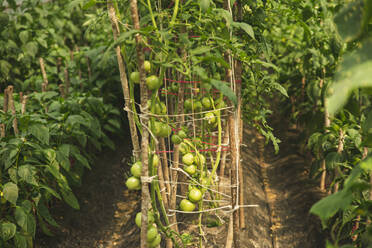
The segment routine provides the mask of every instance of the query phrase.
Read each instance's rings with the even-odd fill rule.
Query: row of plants
[[[323,226],[328,235],[327,247],[370,247],[372,243],[371,209],[371,165],[369,155],[370,141],[370,73],[368,67],[371,58],[369,33],[371,14],[371,1],[266,1],[264,16],[265,40],[268,48],[264,54],[269,54],[272,62],[279,68],[277,77],[280,84],[288,90],[289,99],[282,101],[284,115],[290,115],[293,123],[303,130],[302,137],[303,148],[312,151],[313,161],[310,174],[315,180],[319,180],[320,189],[330,195],[314,205],[310,212],[320,217]]]
[[[278,149],[279,140],[275,138],[267,121],[271,113],[267,99],[280,94],[287,96],[286,89],[270,76],[270,70],[278,68],[267,59],[262,57],[264,34],[260,26],[261,21],[252,10],[256,3],[237,1],[140,1],[107,1],[108,14],[112,22],[114,41],[110,49],[115,48],[119,67],[123,66],[120,72],[124,93],[127,89],[126,106],[129,118],[135,155],[131,164],[131,175],[126,180],[127,187],[132,190],[142,190],[142,210],[136,217],[136,223],[141,229],[141,247],[156,247],[162,242],[162,247],[204,246],[204,217],[216,212],[221,214],[234,213],[234,234],[227,237],[238,246],[239,229],[244,227],[244,210],[237,205],[244,205],[241,188],[233,187],[242,179],[236,174],[241,168],[239,156],[242,128],[241,118],[243,114],[250,125],[255,127]],[[185,215],[197,215],[198,233],[189,234],[180,229],[177,220]],[[219,178],[226,178],[227,174],[231,177],[231,183],[229,187],[232,197],[218,190]],[[263,11],[264,6],[262,2],[254,11]],[[136,135],[138,130],[141,135],[141,139]],[[135,97],[140,95],[140,101]],[[239,203],[236,197],[239,193]],[[184,219],[191,220],[192,216]]]
[[[36,232],[41,231],[48,235],[53,235],[52,230],[59,226],[50,213],[50,208],[56,205],[56,201],[63,201],[75,209],[79,209],[78,200],[73,192],[73,188],[81,186],[84,170],[90,169],[98,153],[106,152],[106,148],[115,149],[112,135],[121,135],[122,117],[120,97],[120,84],[117,74],[116,60],[110,59],[114,52],[106,49],[111,45],[106,35],[111,33],[109,22],[103,15],[104,11],[97,8],[86,10],[83,1],[68,2],[64,1],[23,1],[18,4],[14,1],[0,1],[0,21],[2,28],[0,34],[0,90],[6,94],[0,94],[0,113],[2,133],[0,143],[1,168],[0,187],[1,192],[0,247],[32,247]]]

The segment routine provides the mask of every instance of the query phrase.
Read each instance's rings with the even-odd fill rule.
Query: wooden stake
[[[44,92],[48,90],[48,81],[46,72],[45,67],[44,61],[42,57],[40,57],[39,60],[41,70],[43,79],[42,90],[42,92]]]
[[[235,248],[239,248],[240,247],[239,236],[239,212],[236,208],[238,205],[237,198],[238,192],[238,188],[237,181],[238,183],[237,167],[237,163],[238,155],[236,147],[237,146],[236,131],[236,127],[235,123],[237,118],[237,114],[235,111],[235,113],[229,116],[229,123],[230,141],[231,163],[231,186],[232,184],[231,191],[231,203],[234,210],[233,213],[233,220],[234,242],[234,246]]]
[[[148,155],[149,133],[147,128],[142,128],[141,152],[141,156],[143,168],[142,169],[142,196],[141,211],[142,215],[141,226],[141,248],[147,248],[147,234],[148,220],[147,216],[150,203],[149,183],[145,180],[149,177],[148,159]],[[140,79],[141,103],[141,112],[142,110],[141,121],[143,126],[148,128],[148,117],[147,115],[148,111],[147,107],[148,95],[148,89],[145,82],[146,77],[144,65],[144,56],[142,48],[142,37],[138,32],[135,36],[136,44],[137,60],[139,69]],[[131,0],[130,3],[131,16],[133,21],[134,29],[140,30],[140,26],[137,5],[137,0]]]
[[[127,112],[130,130],[133,147],[133,155],[135,156],[136,160],[140,160],[140,154],[141,154],[137,129],[134,119],[134,114],[130,111],[132,102],[130,95],[129,87],[124,63],[122,58],[120,46],[116,46],[115,50],[119,67],[120,77],[122,87],[125,103],[125,107],[128,111]],[[120,31],[117,19],[116,14],[112,1],[108,0],[107,3],[110,20],[111,21],[114,40],[117,40]],[[90,75],[90,68],[88,65],[88,71]]]
[[[340,129],[339,136],[339,141],[337,151],[337,153],[341,155],[343,151],[344,147],[344,133],[342,129]],[[340,171],[341,169],[336,166],[335,171],[335,179],[337,179],[340,175]],[[335,193],[338,192],[339,188],[339,182],[336,182],[334,185],[334,191]]]
[[[325,186],[327,173],[326,169],[326,165],[325,158],[324,160],[323,158],[321,167],[322,171],[320,183],[320,190],[322,191],[326,191],[326,184]],[[326,132],[328,132],[327,127],[331,126],[330,125],[330,120],[328,110],[328,106],[326,98],[324,98],[324,125],[326,129]],[[323,79],[321,79],[320,82],[320,88],[324,87],[323,86]]]
[[[26,108],[28,97],[27,95],[24,95],[21,102],[21,113],[22,115],[25,114],[26,110]]]
[[[10,109],[13,116],[14,116],[13,123],[13,128],[15,136],[17,136],[19,135],[18,124],[16,116],[16,112],[14,104],[13,93],[13,86],[8,86],[8,109]]]
[[[168,164],[161,162],[163,161],[159,160],[158,170],[158,174],[160,189],[163,200],[164,205],[167,210],[169,208],[168,201],[168,197],[166,193],[171,191],[169,191],[167,190],[166,185],[164,182],[163,168],[168,166],[166,165]],[[159,150],[158,145],[156,145],[156,151],[158,152]]]
[[[171,187],[169,181],[170,183],[170,174],[168,166],[168,161],[167,154],[164,152],[161,155],[163,163],[163,172],[164,178],[167,182],[165,185],[167,189],[166,189],[168,193],[167,198],[168,196],[168,202],[170,202],[171,195],[170,197],[171,191]],[[160,149],[163,151],[166,151],[165,139],[164,138],[160,138]]]
[[[4,96],[3,109],[4,113],[7,113],[8,111],[8,89],[7,87],[4,91]],[[4,123],[1,123],[0,126],[1,138],[4,138],[6,135],[6,127]]]

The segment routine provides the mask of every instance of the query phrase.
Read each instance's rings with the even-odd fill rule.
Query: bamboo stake
[[[236,208],[238,204],[237,200],[238,190],[238,184],[237,186],[238,178],[236,169],[237,158],[238,160],[238,155],[236,147],[236,143],[237,141],[235,133],[236,131],[235,121],[237,116],[235,111],[235,113],[229,116],[229,124],[230,140],[231,162],[231,201],[232,206],[235,211],[233,213],[233,220],[234,246],[235,248],[239,248],[239,212]]]
[[[21,102],[21,113],[22,115],[25,114],[26,110],[26,108],[28,97],[27,95],[24,95]]]
[[[165,184],[167,191],[169,193],[167,196],[169,202],[171,197],[171,195],[170,197],[171,191],[171,187],[169,181],[170,183],[170,175],[168,165],[168,161],[167,154],[164,152],[163,152],[161,156],[162,156],[163,164],[163,172],[164,178],[167,182]],[[166,151],[165,139],[164,138],[160,138],[160,149],[163,151]]]
[[[66,97],[65,90],[65,85],[64,84],[60,84],[59,87],[60,94],[62,98],[65,98]]]
[[[39,61],[41,70],[43,79],[42,90],[42,92],[44,92],[48,90],[48,81],[46,72],[45,68],[45,64],[43,58],[41,57],[40,56]]]
[[[159,161],[158,170],[158,174],[160,189],[162,196],[165,208],[168,209],[169,205],[168,204],[168,197],[166,193],[167,192],[171,192],[167,190],[166,185],[164,181],[163,168],[166,167],[167,167],[167,163],[163,163],[160,159]],[[156,150],[158,153],[159,149],[158,145],[156,145],[156,146]],[[169,182],[168,179],[167,181]]]
[[[149,175],[148,160],[149,133],[147,128],[143,128],[141,144],[141,155],[143,168],[142,169],[142,175],[141,179],[142,183],[142,196],[141,211],[142,215],[141,220],[141,248],[147,248],[147,238],[148,216],[147,216],[150,203],[149,183],[147,180]],[[142,115],[141,120],[143,126],[148,127],[147,103],[148,99],[148,90],[145,81],[144,56],[142,49],[142,39],[141,35],[137,33],[135,36],[136,42],[137,61],[138,63],[140,78],[141,106]],[[137,6],[137,0],[131,0],[130,5],[131,15],[134,27],[135,30],[140,30],[139,18]]]
[[[321,167],[322,171],[320,183],[320,189],[321,191],[325,191],[326,189],[326,185],[325,187],[327,173],[326,169],[326,165],[325,158],[324,160],[323,158]],[[326,98],[324,98],[324,124],[325,128],[329,127],[330,125],[330,120],[328,110],[328,106]],[[323,86],[323,79],[321,79],[320,82],[320,88],[324,87]],[[328,132],[327,128],[326,131],[327,132]]]
[[[339,136],[340,134],[339,141],[337,151],[337,153],[341,155],[343,151],[344,147],[344,133],[342,129],[340,129]],[[340,175],[340,168],[336,167],[335,170],[335,179],[337,179]],[[336,182],[334,185],[334,191],[335,193],[338,192],[339,188],[339,182]]]
[[[8,111],[8,89],[7,87],[4,91],[4,96],[3,109],[4,113],[7,113]],[[4,138],[6,134],[6,128],[4,123],[2,123],[1,125],[0,123],[1,138]]]
[[[125,107],[127,110],[131,110],[132,99],[130,98],[130,94],[125,66],[122,58],[120,46],[116,46],[115,50],[119,67],[120,77],[125,103]],[[134,115],[131,111],[127,111],[128,118],[131,136],[133,147],[133,155],[135,156],[136,160],[140,160],[140,154],[141,154],[138,135],[137,132],[137,128],[134,119]],[[109,0],[107,3],[110,20],[111,21],[114,40],[117,40],[120,31],[116,15],[115,9],[112,2]],[[88,65],[88,71],[90,75],[90,68]]]
[[[8,107],[11,111],[12,115],[14,116],[13,123],[13,128],[15,136],[17,136],[19,135],[18,124],[16,116],[16,112],[14,104],[13,91],[13,86],[8,86]]]
[[[66,67],[64,69],[64,74],[65,84],[65,88],[64,93],[65,91],[65,96],[66,98],[69,94],[70,82],[69,76],[68,65],[66,65]]]
[[[227,153],[226,149],[223,151],[222,152],[221,158],[220,171],[219,176],[220,178],[224,177],[225,173],[225,169]],[[229,132],[226,130],[229,130],[228,122],[226,121],[223,131],[224,129],[225,131],[224,133],[223,144],[228,144],[229,140]]]

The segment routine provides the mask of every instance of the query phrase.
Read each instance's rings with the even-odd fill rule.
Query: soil
[[[274,151],[269,144],[263,148],[263,138],[251,129],[245,128],[241,157],[244,173],[244,204],[257,204],[258,207],[244,208],[246,228],[239,233],[241,242],[239,247],[250,248],[317,248],[325,247],[320,225],[314,216],[309,216],[309,208],[322,197],[319,188],[308,178],[309,159],[300,153],[299,131],[295,129],[290,129],[287,124],[278,122],[275,126],[275,133],[282,141],[279,154],[275,155]],[[91,171],[84,176],[83,187],[75,190],[81,205],[81,211],[73,210],[67,206],[62,204],[56,206],[51,210],[61,226],[61,230],[54,230],[56,235],[52,237],[48,237],[38,234],[35,248],[130,248],[139,247],[139,237],[140,231],[134,223],[135,214],[140,210],[139,200],[140,196],[139,192],[129,192],[125,186],[125,175],[129,169],[127,165],[131,154],[129,139],[123,143],[119,144],[115,152],[105,152]],[[213,214],[204,219],[207,223],[226,222],[219,226],[211,225],[203,229],[207,243],[207,247],[225,247],[228,225],[228,216],[223,214],[217,216]],[[177,219],[181,222],[179,226],[182,232],[197,236],[198,230],[195,217],[179,215]],[[187,247],[196,247],[195,243]]]

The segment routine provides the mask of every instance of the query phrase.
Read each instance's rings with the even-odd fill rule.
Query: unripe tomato
[[[126,182],[126,186],[127,186],[129,190],[137,190],[141,188],[141,184],[140,179],[137,178],[137,177],[131,176],[133,177],[129,177]]]
[[[161,128],[160,137],[166,138],[167,137],[171,134],[172,130],[172,129],[168,124],[164,123],[162,123]]]
[[[203,196],[201,191],[197,188],[193,188],[189,191],[188,196],[189,200],[194,203],[198,202],[202,199],[202,195]]]
[[[193,175],[195,174],[197,169],[195,165],[188,165],[190,166],[185,166],[184,169],[184,171],[188,173],[189,175]]]
[[[150,243],[148,243],[148,247],[150,248],[154,248],[158,246],[161,242],[161,236],[159,233],[154,240]]]
[[[192,110],[192,106],[193,104],[191,99],[186,99],[184,103],[184,109],[187,111]]]
[[[150,72],[151,70],[151,63],[149,61],[145,60],[144,63],[144,67],[146,72]]]
[[[173,135],[172,135],[171,139],[172,143],[176,144],[180,144],[182,141],[182,140],[179,135],[175,134]]]
[[[171,86],[171,91],[175,93],[177,93],[179,89],[179,85],[177,83],[173,83]]]
[[[161,135],[162,127],[162,123],[157,121],[153,121],[155,122],[151,125],[151,128],[150,128],[152,132],[156,137],[160,137]]]
[[[160,88],[161,84],[159,82],[159,78],[157,76],[153,75],[146,78],[146,83],[148,87],[149,90],[156,90]]]
[[[212,105],[212,103],[209,97],[203,97],[201,102],[202,102],[203,107],[206,109],[210,109]]]
[[[187,165],[189,165],[193,164],[194,160],[194,158],[193,154],[189,153],[185,154],[182,158],[182,162]]]
[[[142,173],[142,163],[141,161],[137,161],[137,162],[133,164],[130,171],[131,171],[132,175],[138,178],[140,178]]]
[[[216,103],[216,109],[222,109],[226,107],[226,105],[224,101],[222,100],[218,100]]]
[[[208,181],[209,180],[205,177],[201,177],[200,180],[200,184],[204,186],[204,187],[208,187],[207,183]]]
[[[192,212],[195,208],[196,207],[195,204],[190,201],[186,199],[182,199],[184,200],[181,200],[180,205],[180,209],[183,211],[188,212]]]
[[[207,120],[208,124],[214,124],[216,122],[216,118],[214,114],[211,112],[205,114],[205,119]]]
[[[195,163],[200,166],[206,163],[206,159],[204,155],[202,154],[196,154],[198,155],[194,156]]]
[[[195,101],[193,106],[195,111],[201,111],[202,109],[202,103],[199,101]]]
[[[147,233],[147,242],[151,243],[157,236],[158,235],[158,231],[156,225],[153,225],[149,227]]]
[[[135,83],[138,84],[140,83],[140,75],[138,71],[135,71],[131,73],[130,76],[130,80]]]
[[[182,139],[183,139],[187,138],[187,135],[185,131],[183,130],[181,130],[178,132],[178,136]]]
[[[143,213],[139,212],[136,214],[135,221],[136,225],[140,228],[141,228],[141,220],[142,214]],[[155,220],[154,215],[152,211],[149,211],[148,214],[148,224],[150,225],[155,222]]]
[[[179,144],[179,151],[183,154],[185,154],[189,152],[189,147],[186,143],[182,142]]]

